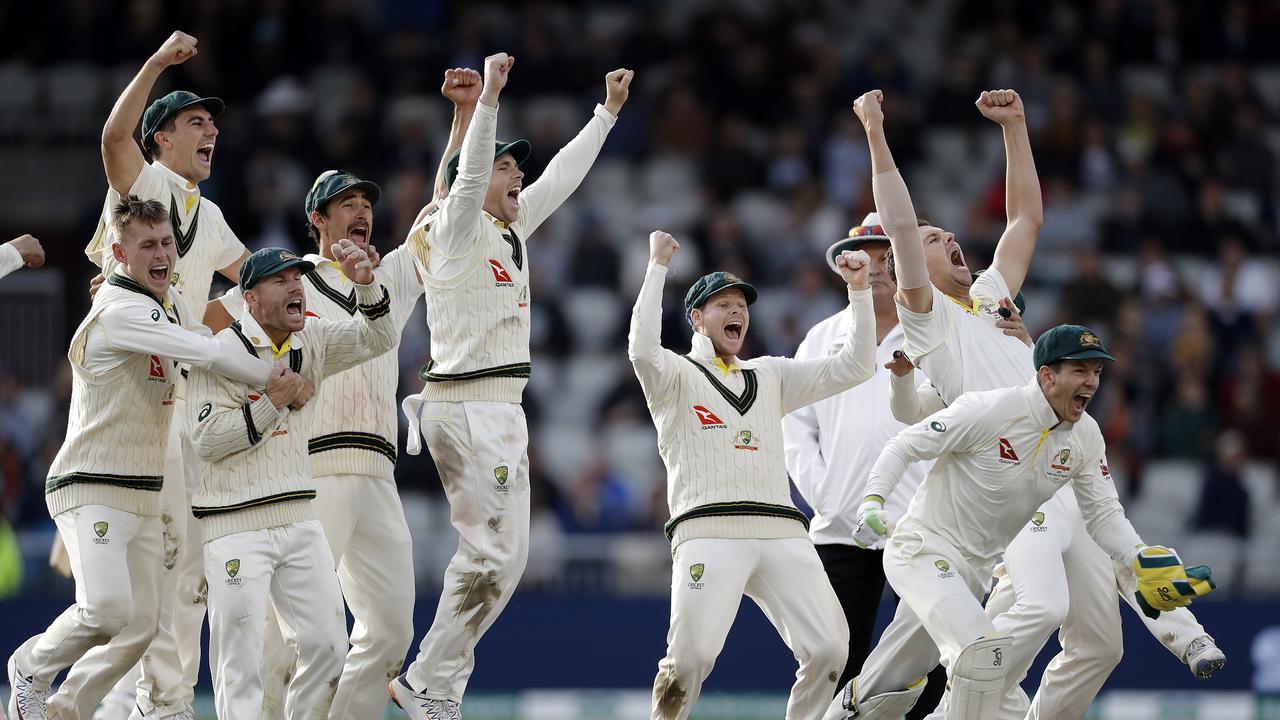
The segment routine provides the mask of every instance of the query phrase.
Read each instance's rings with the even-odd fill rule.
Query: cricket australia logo
[[[1051,466],[1053,469],[1061,471],[1070,471],[1071,468],[1069,464],[1071,456],[1071,450],[1068,448],[1064,448],[1055,456]]]
[[[508,493],[509,491],[507,484],[509,477],[509,467],[506,465],[499,465],[494,468],[493,473],[497,483],[493,486],[495,491],[502,493]]]
[[[224,582],[229,586],[237,586],[241,585],[241,580],[237,576],[241,566],[241,562],[239,558],[227,560],[224,566],[229,578]]]
[[[758,440],[751,430],[743,430],[738,432],[734,439],[734,445],[735,449],[742,450],[758,451]]]
[[[98,521],[93,524],[93,530],[96,536],[93,540],[93,543],[101,545],[109,544],[109,538],[105,538],[109,528],[109,523],[105,521]]]
[[[939,571],[938,577],[943,579],[952,577],[956,574],[950,570],[950,564],[944,558],[939,560],[935,561],[934,565]]]
[[[692,582],[688,583],[688,588],[696,590],[701,590],[704,585],[701,581],[705,571],[705,563],[694,563],[689,568],[689,572]]]
[[[1038,511],[1033,514],[1031,521],[1033,526],[1031,529],[1032,532],[1046,532],[1048,528],[1042,527],[1046,518],[1044,512]]]

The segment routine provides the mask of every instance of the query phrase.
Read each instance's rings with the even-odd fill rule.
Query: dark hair
[[[169,218],[169,213],[161,203],[155,200],[142,200],[135,196],[131,195],[121,199],[112,209],[112,228],[118,240],[123,238],[125,229],[132,223],[136,221],[151,225],[167,222]]]
[[[886,269],[890,277],[895,283],[897,282],[895,265],[893,255],[892,244],[886,252],[885,257]],[[930,221],[925,218],[917,216],[917,227],[922,227],[932,225]]]
[[[311,221],[309,215],[306,226],[308,235],[314,243],[319,243],[320,239],[319,231]],[[320,213],[323,217],[327,218],[326,208],[328,204],[328,201],[319,207],[315,208],[315,211]]]
[[[147,137],[142,138],[142,149],[145,155],[148,160],[155,160],[159,149],[155,142],[155,133],[162,132],[170,133],[176,131],[177,121],[176,115],[166,120],[161,126],[157,128]]]

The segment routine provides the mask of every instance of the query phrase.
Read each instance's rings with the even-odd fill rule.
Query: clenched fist
[[[483,85],[480,73],[470,68],[455,68],[446,70],[443,83],[441,87],[441,94],[456,105],[474,105],[479,99]]]
[[[510,71],[515,62],[515,58],[505,53],[498,53],[487,57],[484,62],[484,69],[483,88],[479,100],[492,107],[497,107],[498,96],[507,83]]]
[[[165,67],[181,64],[199,53],[197,47],[198,42],[196,38],[181,31],[175,31],[153,55],[151,60]]]
[[[650,261],[667,267],[674,254],[679,248],[679,244],[670,233],[662,231],[655,231],[650,234]]]
[[[876,89],[865,93],[855,100],[853,107],[855,113],[863,124],[865,130],[883,124],[884,116],[882,107],[883,101],[883,91]]]
[[[629,97],[629,87],[634,75],[634,70],[620,68],[609,73],[605,76],[606,88],[606,99],[603,106],[611,113],[616,116]]]
[[[854,251],[846,250],[837,257],[835,262],[838,272],[852,290],[863,290],[869,287],[869,276],[870,260],[869,256],[865,251],[859,250]]]
[[[45,260],[45,252],[39,240],[30,234],[24,234],[6,243],[18,250],[26,267],[36,268],[42,266]]]
[[[1024,117],[1024,107],[1016,91],[1006,89],[983,91],[975,103],[976,106],[983,116],[1003,126],[1009,123],[1022,121]]]
[[[362,249],[349,239],[345,238],[331,245],[331,251],[337,260],[344,274],[355,284],[366,285],[374,281],[373,265],[366,251]]]

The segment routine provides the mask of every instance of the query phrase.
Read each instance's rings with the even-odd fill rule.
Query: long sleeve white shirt
[[[791,412],[783,418],[783,436],[787,470],[796,487],[814,511],[809,533],[815,544],[854,544],[852,535],[870,471],[887,442],[907,425],[895,419],[889,408],[891,372],[883,368],[904,340],[900,324],[894,326],[877,346],[873,378],[833,396]],[[835,355],[844,347],[852,328],[853,314],[844,309],[812,327],[794,355],[799,360]],[[892,494],[886,497],[886,507],[893,517],[901,517],[932,463],[927,461],[910,465]],[[918,375],[914,372],[906,376],[908,382]],[[883,548],[883,540],[874,547]]]
[[[945,409],[904,430],[888,444],[872,470],[866,493],[889,497],[910,463],[933,458],[937,461],[913,499],[895,534],[921,528],[936,533],[952,543],[975,567],[990,572],[1005,549],[1038,508],[1067,483],[1071,483],[1089,533],[1111,556],[1127,563],[1142,541],[1126,517],[1105,464],[1105,442],[1095,420],[1086,414],[1075,424],[1059,421],[1035,379],[1018,387],[964,394]]]
[[[20,253],[17,248],[10,244],[6,243],[0,246],[0,277],[4,277],[21,268],[25,264]]]

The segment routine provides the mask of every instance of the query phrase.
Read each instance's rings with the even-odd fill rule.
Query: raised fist
[[[603,106],[611,113],[616,116],[629,97],[629,86],[635,74],[633,70],[619,68],[605,75],[606,91],[606,99]]]
[[[674,253],[679,249],[679,245],[672,235],[664,231],[655,231],[650,234],[650,261],[660,265],[667,266]]]
[[[884,118],[882,106],[883,100],[883,91],[876,89],[865,93],[855,100],[853,107],[855,113],[863,124],[864,128],[868,129],[875,125],[879,125],[883,123]]]
[[[483,87],[480,98],[487,105],[496,106],[498,96],[507,83],[510,70],[515,62],[515,58],[505,53],[498,53],[487,57],[484,62],[484,70]]]
[[[980,95],[975,104],[983,116],[999,124],[1004,125],[1010,122],[1021,121],[1024,117],[1024,107],[1016,91],[1006,89],[983,91]]]
[[[846,250],[837,257],[835,262],[838,272],[852,290],[862,290],[869,287],[869,276],[870,260],[869,256],[865,251],[859,250],[854,251]]]
[[[196,38],[181,31],[175,31],[153,55],[151,59],[166,67],[180,64],[199,53],[197,47],[198,42]]]
[[[14,246],[19,252],[26,267],[36,268],[42,266],[45,260],[45,253],[40,241],[36,238],[29,234],[24,234],[7,243]]]
[[[373,265],[366,251],[350,240],[343,237],[338,243],[331,244],[331,250],[334,256],[338,261],[343,273],[355,284],[366,285],[374,281]]]
[[[441,89],[441,94],[456,105],[474,105],[479,99],[483,84],[480,73],[470,68],[453,68],[445,71],[444,79]]]

